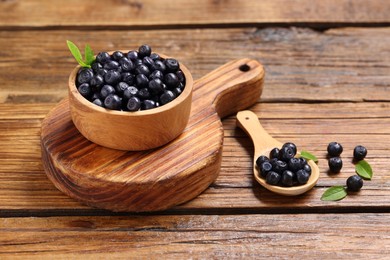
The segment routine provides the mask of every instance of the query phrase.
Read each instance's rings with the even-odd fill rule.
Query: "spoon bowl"
[[[255,179],[265,188],[275,193],[287,196],[292,196],[299,195],[313,188],[317,182],[319,178],[319,169],[317,165],[314,161],[308,159],[308,163],[312,170],[310,177],[307,183],[303,185],[288,187],[283,187],[279,186],[271,185],[266,182],[264,178],[262,178],[256,165],[256,160],[260,155],[264,155],[268,157],[271,150],[276,147],[281,148],[283,144],[268,134],[265,130],[260,123],[256,114],[250,111],[246,110],[237,113],[237,126],[244,130],[251,138],[254,145],[254,151],[253,170]],[[297,152],[297,157],[301,156],[299,152]]]

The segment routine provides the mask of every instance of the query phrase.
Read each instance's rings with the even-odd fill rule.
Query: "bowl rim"
[[[194,83],[192,75],[188,69],[184,64],[180,62],[180,68],[185,76],[186,82],[183,92],[176,98],[170,102],[159,107],[146,110],[133,111],[123,111],[107,109],[94,104],[81,95],[77,89],[76,84],[76,79],[77,73],[82,66],[78,65],[73,69],[70,75],[68,80],[68,84],[69,94],[73,96],[79,102],[83,105],[86,106],[96,112],[119,116],[126,116],[135,117],[149,115],[157,114],[173,109],[177,105],[181,103],[187,99],[192,93]],[[158,54],[165,59],[172,57],[159,53]],[[111,54],[115,51],[107,52]],[[127,51],[121,51],[124,52],[129,52]]]

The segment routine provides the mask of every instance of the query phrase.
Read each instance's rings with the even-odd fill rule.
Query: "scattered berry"
[[[359,145],[355,147],[353,153],[354,160],[357,161],[363,160],[366,157],[367,153],[367,149],[363,146]]]
[[[348,178],[346,182],[348,190],[353,191],[358,191],[362,188],[363,184],[363,179],[361,177],[357,175],[353,175]]]
[[[336,157],[340,156],[341,152],[342,154],[343,149],[342,145],[336,142],[332,142],[328,144],[327,150],[330,157]]]
[[[110,109],[118,110],[133,111],[151,109],[169,103],[182,93],[185,86],[185,78],[179,63],[176,59],[169,58],[165,59],[156,53],[152,53],[152,48],[148,45],[142,45],[137,50],[133,50],[126,53],[119,51],[113,52],[111,56],[108,52],[100,52],[96,57],[95,61],[91,64],[91,68],[81,68],[78,72],[76,78],[76,86],[81,95],[94,104]]]
[[[333,157],[328,160],[328,162],[329,168],[332,173],[339,173],[343,165],[342,159],[339,157]]]

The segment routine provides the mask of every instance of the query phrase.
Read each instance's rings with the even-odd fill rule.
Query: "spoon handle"
[[[237,113],[236,118],[237,116],[237,126],[244,130],[251,138],[254,145],[255,151],[255,156],[263,155],[267,155],[269,154],[264,154],[273,148],[281,146],[281,143],[276,140],[266,132],[266,130],[262,127],[256,114],[248,110],[244,110],[246,111],[241,111]]]

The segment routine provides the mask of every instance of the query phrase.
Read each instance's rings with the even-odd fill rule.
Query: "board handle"
[[[262,92],[265,73],[263,67],[258,61],[248,58],[244,58],[229,62],[222,66],[214,70],[195,82],[194,86],[193,103],[197,103],[196,107],[200,109],[206,108],[212,106],[221,118],[234,114],[241,110],[248,108],[257,102]]]

